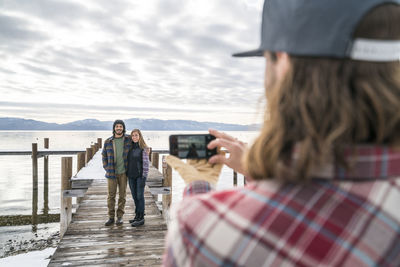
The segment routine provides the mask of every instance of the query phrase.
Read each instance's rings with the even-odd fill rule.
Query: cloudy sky
[[[108,120],[133,118],[186,119],[244,124],[258,123],[261,119],[262,107],[264,62],[262,58],[239,59],[231,57],[231,53],[258,47],[262,0],[148,0],[144,1],[124,0],[0,0],[0,117],[16,117],[61,123],[89,118]]]

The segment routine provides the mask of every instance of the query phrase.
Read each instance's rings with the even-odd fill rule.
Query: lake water
[[[32,162],[30,156],[0,156],[0,215],[27,215],[32,214]],[[44,138],[50,138],[49,148],[56,150],[84,150],[92,144],[96,142],[98,138],[102,138],[103,141],[111,135],[111,131],[0,131],[0,150],[31,150],[33,143],[37,143],[40,151],[44,146]],[[49,156],[49,180],[48,199],[49,213],[59,213],[60,203],[61,156]],[[155,150],[159,149],[164,150],[168,150],[168,138],[170,134],[183,133],[186,132],[164,131],[143,131],[143,135],[147,144]],[[38,214],[42,213],[44,208],[43,171],[43,158],[40,158],[38,162],[39,183],[38,194]],[[224,167],[217,188],[221,189],[233,187],[233,172],[229,167]],[[184,184],[178,173],[173,170],[173,202],[180,201]],[[259,132],[226,132],[229,134],[243,141],[251,143]],[[73,156],[73,175],[76,171],[76,156]],[[238,184],[243,185],[243,176],[238,174]]]

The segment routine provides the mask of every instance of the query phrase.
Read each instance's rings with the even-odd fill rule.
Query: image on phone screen
[[[212,140],[216,138],[208,134],[196,134],[192,135],[170,135],[170,154],[176,156],[180,158],[187,158],[191,159],[198,158],[208,158],[215,154],[216,154],[216,149],[212,150],[207,149],[207,144]]]

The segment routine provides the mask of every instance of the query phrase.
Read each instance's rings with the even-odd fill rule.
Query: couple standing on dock
[[[123,218],[126,200],[126,189],[128,181],[135,205],[135,218],[129,221],[133,227],[139,226],[144,224],[144,210],[145,206],[144,193],[144,189],[149,169],[149,159],[147,150],[147,146],[139,129],[132,130],[131,135],[126,135],[126,128],[123,120],[116,120],[113,125],[113,136],[107,139],[104,143],[102,154],[103,166],[106,171],[106,175],[108,186],[108,196],[107,200],[109,220],[105,223],[105,226],[110,226],[114,224],[119,225],[123,225]],[[119,192],[118,207],[116,212],[117,218],[115,222],[115,207],[117,188]]]

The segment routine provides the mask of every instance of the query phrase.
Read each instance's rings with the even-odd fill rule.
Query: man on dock
[[[125,135],[126,131],[125,125],[122,120],[116,120],[113,124],[113,136],[105,140],[102,152],[102,156],[103,166],[106,171],[106,176],[108,184],[108,196],[107,200],[109,220],[105,223],[105,226],[110,226],[114,224],[115,220],[115,207],[117,188],[118,188],[119,193],[116,225],[123,225],[123,218],[126,200],[127,177],[126,175],[127,165],[127,157],[131,143],[129,135]]]

